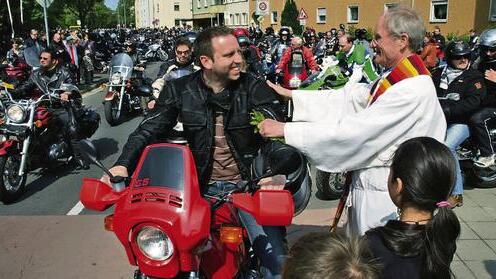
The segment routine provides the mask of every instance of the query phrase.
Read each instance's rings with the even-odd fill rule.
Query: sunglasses
[[[180,51],[176,50],[176,54],[179,55],[189,55],[190,53],[190,51],[189,50],[185,51]]]

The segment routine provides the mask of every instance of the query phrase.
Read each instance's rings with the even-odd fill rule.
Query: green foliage
[[[468,43],[470,39],[470,35],[466,33],[466,34],[459,35],[459,32],[452,32],[447,34],[446,39],[449,41],[463,41]]]
[[[299,13],[296,4],[293,0],[286,0],[284,8],[281,15],[281,25],[283,26],[287,26],[292,28],[294,34],[299,35],[301,35],[303,30],[302,26],[299,24],[298,15]]]
[[[255,133],[259,133],[258,124],[262,122],[262,121],[266,119],[265,115],[263,113],[254,110],[250,113],[251,117],[250,125],[254,126],[254,131]],[[274,140],[279,141],[285,143],[284,138],[271,138],[271,140]]]
[[[118,18],[119,22],[122,24],[130,25],[134,25],[135,23],[135,12],[134,14],[135,9],[134,4],[135,0],[119,0],[117,8]]]

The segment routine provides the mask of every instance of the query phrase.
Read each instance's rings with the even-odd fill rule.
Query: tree
[[[66,1],[66,7],[74,14],[78,17],[81,22],[82,27],[83,26],[87,25],[87,18],[90,12],[91,11],[92,11],[94,7],[97,2],[103,2],[103,0],[73,0],[71,1]]]
[[[284,8],[281,15],[281,25],[284,26],[288,26],[292,28],[294,34],[300,35],[303,32],[302,27],[299,23],[298,18],[298,10],[296,4],[293,0],[286,0]]]
[[[125,24],[129,26],[130,24],[134,25],[135,23],[135,13],[134,0],[119,0],[116,13],[117,12],[119,17],[119,21],[121,25]]]

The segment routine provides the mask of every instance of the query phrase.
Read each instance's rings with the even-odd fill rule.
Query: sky
[[[109,7],[114,10],[118,7],[117,6],[119,0],[105,0],[105,5]]]

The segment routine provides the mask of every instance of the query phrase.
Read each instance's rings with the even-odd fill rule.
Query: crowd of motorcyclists
[[[66,85],[92,84],[95,73],[110,72],[105,111],[107,120],[112,126],[119,123],[122,102],[138,108],[146,117],[129,139],[111,173],[127,177],[135,167],[141,151],[145,145],[162,136],[158,132],[170,132],[180,119],[184,126],[184,134],[195,159],[201,185],[208,185],[204,192],[213,195],[232,188],[235,183],[250,176],[249,172],[251,160],[265,143],[260,136],[253,133],[253,126],[244,126],[248,110],[255,108],[278,120],[290,120],[285,110],[290,110],[291,102],[284,107],[279,105],[287,100],[273,96],[264,80],[269,80],[289,89],[297,89],[313,77],[324,81],[319,89],[334,89],[336,78],[345,78],[346,83],[375,83],[380,75],[391,70],[373,63],[375,51],[370,44],[370,36],[365,29],[357,29],[351,33],[342,25],[322,33],[307,27],[301,36],[294,35],[290,27],[282,27],[276,32],[271,26],[263,30],[258,27],[229,29],[223,28],[206,32],[200,32],[187,28],[153,29],[137,29],[55,30],[49,37],[39,38],[39,30],[30,30],[26,39],[13,38],[2,68],[2,81],[17,85],[10,92],[14,99],[30,98],[35,90],[58,92],[58,105],[50,104],[49,110],[70,146],[74,158],[80,167],[87,168],[86,162],[80,158],[77,143],[82,138],[90,138],[98,126],[99,118],[87,110],[74,120],[64,104],[69,103],[79,109],[83,109],[81,96],[73,90],[57,90]],[[418,53],[431,73],[439,100],[448,125],[445,143],[456,157],[470,149],[474,168],[488,172],[483,178],[496,185],[496,156],[492,140],[496,135],[496,126],[492,121],[496,116],[496,29],[485,30],[479,36],[471,29],[469,42],[457,40],[447,42],[437,26],[432,33],[425,34],[424,44]],[[264,278],[273,278],[281,268],[284,251],[284,233],[278,228],[261,226],[248,214],[240,212],[251,239],[263,236],[269,244],[252,244],[263,268]],[[451,207],[462,206],[463,180],[461,163],[456,161],[456,185],[448,200]],[[144,74],[147,62],[161,62],[157,76],[146,78]],[[325,59],[339,70],[340,77],[323,75],[323,67]],[[79,135],[77,121],[93,121],[92,132]],[[141,85],[150,86],[153,91],[148,95],[139,95],[135,100],[127,90],[142,91]],[[114,67],[128,67],[131,72],[127,81]],[[229,34],[234,34],[233,42],[209,41]],[[188,76],[172,86],[165,86],[170,80]],[[234,101],[230,100],[230,91],[242,97]],[[229,47],[237,43],[240,47],[239,53]],[[211,53],[215,42],[218,53]],[[5,200],[11,202],[16,196]]]

